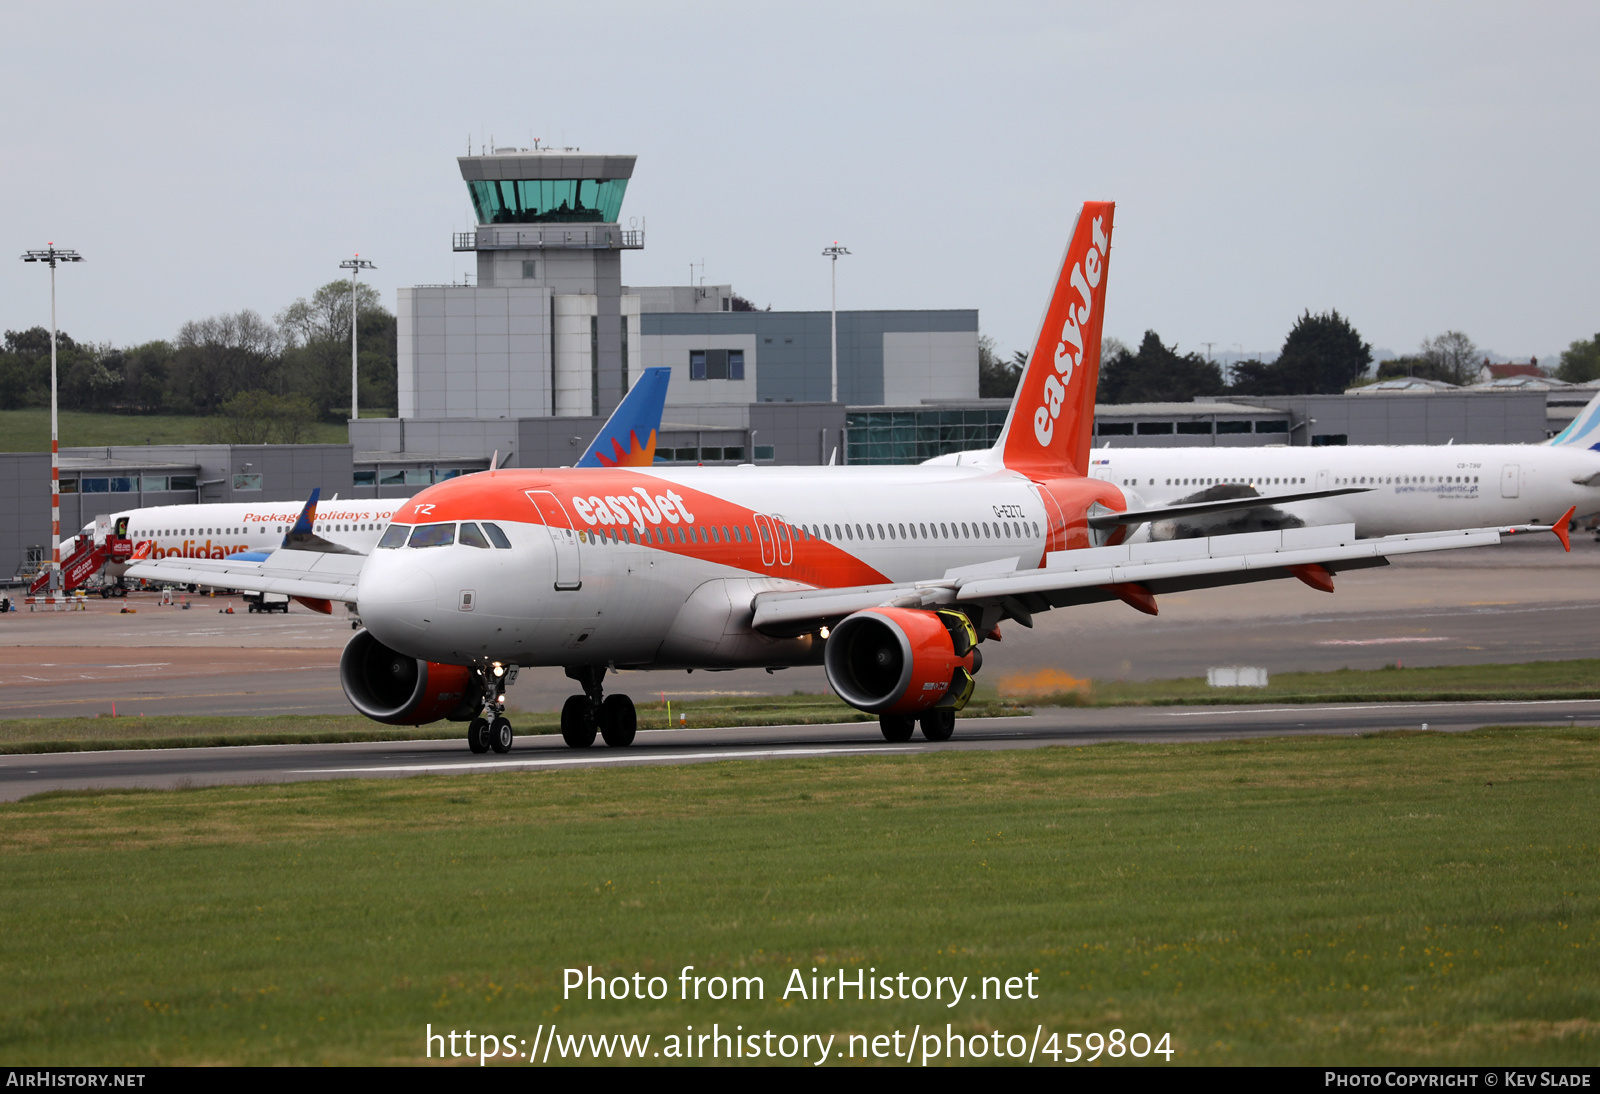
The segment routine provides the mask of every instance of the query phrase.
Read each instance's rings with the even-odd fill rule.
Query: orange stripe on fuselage
[[[462,477],[429,487],[398,509],[393,519],[401,524],[488,520],[543,524],[544,520],[525,492],[547,489],[560,500],[580,533],[613,536],[632,531],[638,544],[753,573],[774,576],[819,587],[841,587],[889,582],[889,578],[834,543],[814,538],[791,525],[790,564],[782,563],[776,542],[768,546],[772,564],[763,564],[762,543],[746,534],[760,535],[753,510],[680,483],[622,469],[588,469],[572,471],[506,470]],[[737,526],[739,538],[731,543],[723,535],[723,529]],[[593,501],[602,501],[609,524],[599,517]],[[704,531],[714,526],[718,539],[707,543]],[[586,519],[576,501],[581,499],[595,519]],[[617,515],[618,506],[628,518],[625,525]],[[685,533],[692,529],[695,540],[688,540]],[[694,519],[686,522],[683,510]]]

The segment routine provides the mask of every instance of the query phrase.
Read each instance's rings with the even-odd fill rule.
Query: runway
[[[1042,671],[1093,679],[1195,677],[1214,664],[1255,664],[1272,671],[1513,662],[1594,657],[1594,624],[1600,604],[1600,545],[1579,539],[1570,555],[1543,535],[1489,548],[1405,559],[1390,567],[1340,576],[1332,597],[1290,581],[1162,598],[1156,619],[1113,603],[1045,613],[1031,630],[1007,622],[1001,643],[987,642],[981,682],[1022,697],[1029,679]],[[963,720],[948,744],[887,745],[872,723],[713,730],[646,730],[630,750],[571,752],[555,736],[522,737],[508,756],[472,757],[458,741],[120,751],[0,757],[0,801],[59,788],[168,787],[326,778],[377,777],[747,759],[1061,746],[1112,740],[1206,740],[1279,734],[1367,732],[1395,728],[1467,729],[1492,724],[1600,723],[1600,702],[1528,702],[1082,709],[1043,708],[1027,719]],[[95,602],[79,613],[10,613],[0,619],[0,718],[103,714],[158,715],[350,713],[336,676],[339,654],[352,632],[348,616],[320,616],[297,606],[287,615],[247,615],[226,598],[192,597],[190,609],[159,607],[152,597]],[[696,697],[826,691],[820,667],[777,672],[624,673],[608,677],[608,690],[691,705]],[[512,708],[552,711],[575,689],[558,669],[529,669],[508,695]]]
[[[0,801],[60,789],[161,788],[339,779],[525,772],[573,768],[914,754],[939,751],[989,750],[1088,745],[1107,741],[1178,742],[1312,734],[1351,734],[1396,729],[1459,731],[1497,724],[1546,725],[1600,723],[1600,700],[1582,701],[1506,701],[1471,703],[1385,703],[1263,707],[1097,708],[1043,708],[1030,717],[960,720],[955,738],[946,743],[887,744],[874,723],[700,730],[644,730],[631,748],[571,750],[555,735],[523,737],[506,755],[472,756],[461,741],[258,746],[65,753],[0,757]]]
[[[1082,679],[1142,679],[1203,676],[1210,665],[1256,664],[1271,671],[1501,663],[1595,657],[1595,620],[1600,612],[1600,545],[1579,538],[1568,555],[1550,535],[1510,540],[1500,546],[1401,559],[1394,566],[1342,575],[1332,596],[1289,581],[1163,597],[1155,619],[1113,602],[1036,615],[1034,628],[1002,624],[1003,641],[986,643],[982,683],[1024,697],[1029,677],[1046,669]],[[342,609],[329,618],[295,605],[288,615],[224,614],[237,599],[192,597],[190,610],[159,607],[153,596],[129,598],[134,614],[122,614],[123,602],[94,600],[83,613],[10,613],[0,619],[0,718],[109,714],[112,706],[132,714],[344,714],[350,711],[336,677],[339,654],[353,631]],[[711,696],[826,692],[820,666],[773,672],[628,672],[609,678],[608,687],[644,699],[662,696],[679,703]],[[524,669],[507,699],[522,710],[556,710],[575,689],[559,668]]]

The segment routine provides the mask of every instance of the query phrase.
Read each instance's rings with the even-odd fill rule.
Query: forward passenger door
[[[581,556],[571,518],[565,508],[551,491],[529,490],[526,495],[540,515],[550,535],[557,562],[557,572],[554,587],[558,590],[576,590],[581,588]]]

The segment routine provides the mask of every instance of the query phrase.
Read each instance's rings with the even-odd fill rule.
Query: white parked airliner
[[[1550,522],[1572,507],[1581,516],[1600,511],[1600,398],[1599,393],[1567,428],[1545,444],[1286,447],[1223,447],[1097,448],[1090,452],[1090,475],[1137,490],[1148,503],[1174,506],[1235,498],[1268,497],[1351,488],[1352,492],[1238,510],[1193,514],[1150,522],[1135,538],[1162,540],[1268,529],[1351,523],[1361,536],[1381,536],[1471,526]],[[927,464],[955,466],[987,458],[987,449],[936,457]]]
[[[611,668],[696,669],[823,664],[833,690],[857,709],[877,714],[886,739],[949,739],[981,664],[979,645],[1006,618],[1030,626],[1034,613],[1114,598],[1151,613],[1164,593],[1290,577],[1330,592],[1340,570],[1384,565],[1391,555],[1495,543],[1503,527],[1358,540],[1349,524],[1129,546],[1127,530],[1157,519],[1255,504],[1248,499],[1151,509],[1137,489],[1087,475],[1114,206],[1085,204],[1049,299],[1038,339],[999,442],[986,459],[968,466],[501,470],[431,486],[403,505],[369,557],[279,549],[263,561],[170,559],[133,563],[128,574],[355,602],[367,628],[353,636],[341,660],[341,683],[356,710],[391,725],[463,720],[474,752],[512,748],[501,683],[520,666],[560,666],[583,687],[562,709],[562,733],[569,745],[587,748],[599,734],[615,748],[632,743],[637,721],[627,696],[602,694]]]

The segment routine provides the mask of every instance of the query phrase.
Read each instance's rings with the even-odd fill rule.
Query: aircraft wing
[[[1091,528],[1103,529],[1124,525],[1133,525],[1178,517],[1201,515],[1251,508],[1268,507],[1302,501],[1327,498],[1372,491],[1367,487],[1345,487],[1283,494],[1246,496],[1193,503],[1176,504],[1140,510],[1112,511],[1091,514],[1086,520]]]
[[[1291,577],[1332,592],[1332,575],[1340,571],[1387,565],[1391,556],[1496,544],[1504,533],[1553,530],[1544,526],[1469,529],[1357,539],[1352,523],[1055,552],[1048,554],[1042,568],[1018,569],[1015,562],[952,570],[939,580],[851,588],[764,592],[753,597],[753,626],[770,635],[798,634],[867,608],[971,605],[985,630],[1007,617],[1031,626],[1031,615],[1054,608],[1120,599],[1154,615],[1156,595]]]
[[[361,571],[367,556],[286,549],[278,549],[263,559],[216,559],[174,558],[131,562],[126,572],[127,577],[153,581],[285,594],[312,600],[354,602]]]

